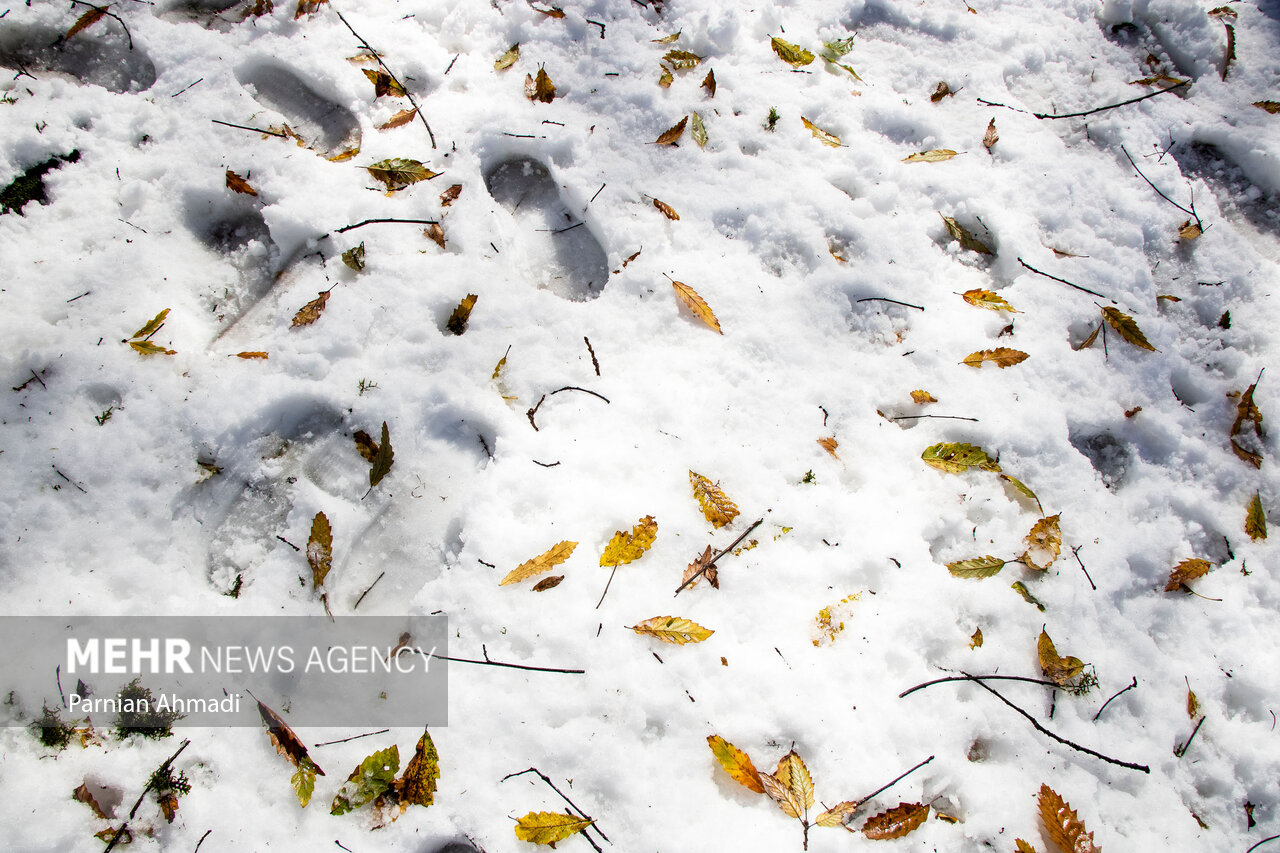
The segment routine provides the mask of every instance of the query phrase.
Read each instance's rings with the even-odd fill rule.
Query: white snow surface
[[[0,186],[53,155],[81,154],[45,177],[49,201],[0,218],[2,369],[0,584],[5,614],[310,614],[321,608],[298,544],[322,510],[336,533],[329,602],[341,614],[385,571],[356,613],[448,611],[453,655],[586,670],[582,676],[453,665],[449,726],[432,730],[442,766],[437,802],[371,834],[366,813],[330,817],[327,806],[349,767],[392,742],[407,756],[421,731],[411,728],[312,751],[328,772],[305,810],[263,729],[193,729],[179,764],[194,784],[171,825],[147,802],[134,848],[216,851],[424,851],[464,838],[485,851],[532,849],[512,836],[514,818],[564,804],[534,777],[501,778],[535,765],[594,817],[617,850],[800,849],[801,824],[728,778],[705,744],[720,733],[768,771],[794,744],[826,805],[859,799],[928,756],[937,758],[864,806],[850,826],[901,802],[927,802],[943,813],[885,850],[1011,851],[1018,836],[1048,850],[1034,798],[1046,782],[1076,808],[1103,850],[1241,850],[1280,830],[1280,733],[1276,727],[1280,586],[1273,545],[1244,535],[1249,499],[1280,508],[1275,440],[1263,438],[1260,470],[1235,456],[1227,440],[1239,393],[1276,362],[1280,253],[1280,119],[1251,104],[1280,98],[1280,3],[1234,2],[1235,58],[1223,80],[1227,31],[1206,0],[985,0],[756,2],[569,2],[555,19],[518,0],[338,0],[296,20],[292,1],[248,21],[216,2],[116,3],[111,17],[51,49],[86,7],[13,1],[1,21]],[[93,849],[104,823],[69,795],[85,778],[122,789],[126,809],[175,740],[43,748],[26,728],[42,698],[18,696],[0,740],[0,821],[9,851]],[[993,579],[953,578],[945,564],[986,554],[1015,558],[1040,511],[990,472],[943,474],[920,460],[939,441],[979,444],[1062,520],[1063,553],[1045,574],[1012,563]],[[1127,770],[1051,740],[977,684],[945,683],[899,699],[899,692],[952,671],[1040,677],[1035,641],[1043,625],[1059,649],[1092,664],[1100,685],[1083,697],[1005,681],[992,685],[1063,738],[1151,771]],[[428,122],[378,130],[407,100],[374,96],[340,12],[409,87]],[[497,585],[505,573],[564,539],[580,543],[554,590]],[[617,571],[603,604],[605,543],[649,514],[660,526],[652,551]],[[726,547],[757,517],[756,548],[720,560],[720,584],[671,593],[704,546]],[[387,422],[396,454],[392,473],[372,492],[351,435]],[[811,49],[856,33],[847,73],[820,60],[794,71],[769,48],[774,35]],[[417,159],[443,175],[388,196],[362,167],[392,156]],[[668,646],[626,628],[655,615],[681,615],[716,631],[704,643]],[[690,495],[689,470],[718,482],[742,513],[715,531]],[[1077,352],[1107,304],[1132,316],[1157,351],[1138,350],[1114,332]],[[1161,72],[1192,80],[1190,88],[1080,118],[1050,119],[1155,91],[1129,82]],[[154,341],[177,353],[142,357],[121,341],[165,307],[171,311]],[[1216,564],[1190,594],[1163,591],[1172,567],[1193,556]],[[1005,370],[961,365],[966,354],[1006,345],[1031,357]],[[696,289],[723,325],[718,335],[677,300],[668,276]],[[709,143],[652,144],[690,112],[704,119]],[[1186,215],[1137,176],[1121,146],[1167,197],[1197,212],[1207,230],[1195,241],[1177,239]],[[834,641],[816,644],[818,611],[853,595]],[[673,47],[704,57],[661,89],[658,62]],[[870,843],[837,829],[812,828],[810,850],[833,851]],[[939,215],[953,217],[996,250],[993,258],[960,248]],[[522,81],[543,67],[558,89],[551,104],[528,101]],[[445,250],[411,224],[345,225],[376,218],[439,219]],[[448,314],[468,292],[479,297],[464,336],[446,332]],[[287,122],[320,150],[210,120],[262,128]],[[1021,313],[979,310],[958,294],[995,290]],[[290,329],[294,312],[332,286],[319,322]],[[1269,424],[1279,379],[1263,374],[1255,397]],[[911,153],[943,147],[963,153],[944,163],[901,162]],[[1189,685],[1205,718],[1192,744],[1186,704]],[[355,273],[338,256],[363,241],[368,265]],[[226,169],[247,177],[257,198],[228,190]],[[802,116],[843,142],[826,147],[801,124]],[[503,72],[493,62],[518,41],[520,60]],[[1043,613],[1009,587],[1018,579],[1045,605]],[[359,730],[301,731],[310,744]],[[1027,270],[1019,261],[1098,293],[1094,296]],[[992,117],[1001,137],[989,153],[981,142]],[[446,209],[438,196],[455,183],[462,196]],[[940,80],[956,94],[930,101]]]

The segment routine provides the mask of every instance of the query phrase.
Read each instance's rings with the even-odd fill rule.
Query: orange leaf
[[[884,840],[900,838],[917,829],[927,819],[930,809],[928,805],[916,803],[900,803],[897,807],[881,813],[868,819],[861,830],[867,839]]]
[[[670,220],[678,221],[681,218],[672,206],[655,198],[653,200],[653,205],[665,215]]]
[[[231,170],[226,170],[225,177],[226,186],[235,192],[254,196],[258,195],[257,191],[243,177]]]
[[[676,124],[663,133],[655,140],[655,144],[664,145],[675,145],[683,134],[689,118],[685,116]]]
[[[1084,824],[1061,796],[1043,783],[1038,796],[1039,811],[1045,827],[1047,837],[1063,853],[1101,853],[1101,849],[1094,844],[1091,832],[1086,832]]]
[[[978,351],[966,356],[962,363],[975,368],[980,368],[985,363],[991,363],[1002,369],[1015,365],[1025,360],[1029,357],[1027,353],[1009,348],[1001,347],[990,350]]]
[[[91,7],[89,11],[85,12],[72,26],[63,37],[64,40],[68,40],[79,33],[96,23],[107,14],[107,9],[100,7]]]
[[[254,359],[265,360],[269,358],[269,353],[262,351],[245,351],[234,354],[236,357],[247,360]]]
[[[840,459],[836,451],[838,444],[837,440],[833,437],[825,437],[817,440],[817,443],[825,449],[833,458]]]
[[[407,124],[413,121],[417,114],[417,107],[412,109],[402,110],[393,115],[388,121],[378,127],[379,130],[387,130],[397,128]]]
[[[757,793],[766,793],[760,779],[760,774],[747,754],[718,735],[711,735],[706,739],[716,759],[734,781]]]
[[[719,323],[711,309],[698,293],[692,288],[681,282],[672,280],[672,283],[678,297],[696,316],[719,334],[723,334]]]
[[[1172,571],[1164,591],[1175,591],[1191,581],[1203,576],[1211,570],[1214,564],[1206,560],[1200,559],[1187,559],[1178,564]]]

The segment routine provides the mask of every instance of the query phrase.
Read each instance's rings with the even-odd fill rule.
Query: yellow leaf
[[[387,130],[397,128],[406,125],[413,121],[417,114],[417,107],[399,111],[392,116],[388,121],[383,124],[378,126],[377,130]]]
[[[149,337],[159,330],[170,310],[166,308],[159,313],[130,337],[132,339],[137,339]]]
[[[979,368],[985,363],[991,363],[1002,369],[1015,365],[1029,358],[1028,353],[1008,348],[1001,347],[990,350],[978,351],[966,356],[962,363],[975,368]]]
[[[688,117],[684,116],[678,123],[662,133],[656,140],[654,144],[665,145],[675,145],[682,136],[688,121]]]
[[[242,351],[233,355],[236,357],[247,360],[267,360],[269,356],[268,352],[258,351]]]
[[[900,803],[896,808],[888,810],[868,819],[861,830],[865,837],[874,840],[884,840],[900,838],[910,833],[922,825],[929,815],[930,806],[926,804],[912,803]]]
[[[550,103],[555,99],[556,88],[544,69],[539,68],[536,78],[527,74],[525,84],[525,94],[528,99],[545,103]]]
[[[403,86],[384,70],[362,69],[363,73],[373,84],[375,88],[375,97],[381,97],[389,95],[395,97],[405,97],[407,93]]]
[[[922,390],[914,390],[910,392],[911,399],[914,403],[923,405],[924,404],[935,403],[939,401],[929,392]]]
[[[248,183],[246,179],[231,170],[226,170],[225,175],[226,186],[235,192],[254,196],[258,195],[257,191]]]
[[[330,162],[344,162],[353,158],[360,153],[360,148],[358,146],[346,149],[332,156],[325,158]]]
[[[515,827],[516,837],[520,840],[542,845],[552,845],[586,829],[593,822],[568,813],[530,812],[518,820]]]
[[[1052,641],[1047,632],[1042,629],[1037,644],[1039,661],[1043,674],[1051,681],[1059,685],[1065,685],[1084,671],[1085,664],[1076,657],[1063,657],[1058,654]]]
[[[969,646],[971,650],[981,647],[984,641],[982,632],[980,626],[974,630]]]
[[[707,325],[718,333],[723,334],[719,323],[711,309],[698,293],[691,287],[681,282],[672,280],[672,284],[678,298],[700,319]]]
[[[991,577],[999,573],[1007,562],[1002,559],[990,555],[953,562],[946,565],[949,571],[954,576],[962,578],[982,578]]]
[[[638,634],[651,636],[666,643],[677,644],[695,643],[705,641],[715,632],[682,617],[660,616],[644,620],[630,628]]]
[[[739,514],[739,510],[735,503],[712,481],[690,470],[689,477],[693,493],[707,521],[717,529],[731,523]]]
[[[815,57],[813,53],[796,45],[774,36],[771,40],[771,46],[773,50],[783,61],[796,68],[805,66],[813,62]]]
[[[1017,492],[1035,502],[1038,509],[1043,513],[1043,509],[1038,498],[1034,492],[1020,480],[1001,473],[1000,478],[1011,485]]]
[[[69,30],[63,35],[63,40],[68,40],[97,22],[107,14],[107,8],[101,7],[91,6],[89,10],[79,17]]]
[[[1004,311],[1012,313],[1021,313],[1016,310],[1005,299],[994,292],[982,289],[972,289],[961,294],[965,302],[976,307],[997,311]]]
[[[716,93],[717,85],[713,70],[709,69],[707,74],[700,85],[703,89],[707,90],[709,97],[714,97]]]
[[[651,40],[651,43],[660,44],[664,44],[673,43],[679,39],[681,33],[679,31],[663,37]]]
[[[504,70],[512,66],[519,58],[520,53],[519,49],[520,45],[517,41],[505,53],[494,62],[494,70],[499,71]]]
[[[686,70],[695,67],[702,61],[702,57],[689,51],[674,49],[669,51],[663,56],[663,60],[669,63],[674,70]]]
[[[677,222],[681,218],[671,205],[654,198],[653,205],[669,219]]]
[[[1192,581],[1205,575],[1213,568],[1214,564],[1204,559],[1187,559],[1179,563],[1172,571],[1164,591],[1175,591]]]
[[[1046,785],[1042,784],[1038,798],[1039,812],[1045,828],[1045,834],[1062,853],[1101,853],[1101,849],[1093,843],[1093,833],[1086,831],[1083,823],[1062,797]]]
[[[469,294],[460,301],[459,305],[455,308],[446,324],[446,328],[455,335],[461,335],[465,333],[470,315],[478,298],[477,294]]]
[[[383,183],[389,191],[398,190],[420,181],[429,180],[440,175],[424,166],[420,161],[403,158],[389,158],[365,167],[373,178]]]
[[[696,111],[691,114],[691,125],[690,132],[691,136],[700,148],[704,148],[708,142],[709,138],[705,126],[701,117]]]
[[[821,813],[815,820],[816,825],[824,827],[843,827],[845,819],[856,812],[862,804],[857,802],[848,801],[840,803]]]
[[[808,770],[801,758],[793,749],[780,760],[773,776],[790,791],[795,802],[799,803],[804,809],[812,808],[815,802],[814,793],[814,784]]]
[[[1131,316],[1126,314],[1113,307],[1107,306],[1102,308],[1103,319],[1120,334],[1123,339],[1137,347],[1150,351],[1158,351],[1147,340],[1141,330]]]
[[[927,464],[946,473],[961,473],[973,467],[983,470],[997,472],[1001,470],[999,464],[993,460],[979,447],[965,443],[940,443],[928,447],[922,454],[922,460]]]
[[[818,139],[822,143],[831,147],[841,147],[842,143],[839,137],[815,125],[809,120],[802,116],[802,122],[805,127],[810,130],[814,138]]]
[[[658,528],[656,520],[651,516],[645,516],[629,532],[617,531],[607,545],[600,559],[600,566],[615,566],[630,563],[640,558],[652,545],[656,539]]]
[[[319,589],[324,583],[326,577],[332,567],[333,550],[332,531],[329,521],[323,512],[319,512],[314,516],[306,551],[307,559],[313,574],[313,589]]]
[[[760,775],[747,754],[717,734],[707,737],[709,747],[716,759],[732,779],[747,788],[757,793],[766,793],[760,781]]]
[[[954,218],[945,216],[940,214],[948,231],[952,237],[959,241],[963,248],[983,254],[991,255],[995,254],[987,245],[980,241]]]
[[[674,78],[670,70],[664,66],[660,66],[661,70],[660,76],[657,84],[662,88],[670,88],[674,81]]]
[[[173,355],[177,352],[148,341],[143,340],[141,341],[129,341],[129,344],[134,350],[143,355],[155,355],[159,354],[168,355]]]
[[[1195,694],[1190,688],[1188,683],[1187,697],[1186,704],[1186,709],[1189,717],[1193,720],[1198,716],[1200,708],[1198,700]]]
[[[995,123],[995,119],[991,118],[982,141],[984,146],[989,150],[998,142],[999,138]]]
[[[1046,571],[1059,556],[1061,547],[1061,533],[1059,528],[1060,514],[1040,519],[1031,529],[1025,538],[1026,550],[1021,559],[1027,567],[1040,571]]]
[[[563,563],[569,559],[578,543],[566,540],[561,542],[542,554],[525,562],[510,572],[500,581],[499,585],[507,585],[516,583],[547,571]]]
[[[1280,114],[1280,101],[1268,100],[1262,100],[1251,104],[1273,115]]]
[[[825,449],[833,458],[840,459],[836,451],[838,444],[837,440],[833,437],[819,438],[816,442]]]
[[[903,159],[903,162],[940,162],[948,160],[958,155],[958,152],[948,149],[935,149],[922,152],[915,153]]]
[[[1204,232],[1199,223],[1194,222],[1191,220],[1187,220],[1179,226],[1179,230],[1178,234],[1179,238],[1190,241],[1199,237]]]
[[[426,807],[432,805],[440,774],[438,753],[428,731],[424,729],[424,733],[418,741],[414,755],[406,767],[403,776],[394,783],[399,793],[399,805],[402,813],[411,805],[418,805]]]
[[[1028,842],[1020,838],[1015,840],[1015,845],[1017,853],[1037,853],[1036,849]]]
[[[1265,512],[1261,500],[1259,491],[1255,493],[1248,505],[1244,530],[1250,537],[1251,541],[1265,540],[1267,536],[1267,522]]]
[[[330,295],[330,291],[325,291],[318,294],[317,298],[304,305],[294,316],[291,323],[291,328],[309,325],[315,323],[323,313]]]

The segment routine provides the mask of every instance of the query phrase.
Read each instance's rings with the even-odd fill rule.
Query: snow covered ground
[[[1245,535],[1248,506],[1280,507],[1273,438],[1229,434],[1247,388],[1265,418],[1275,418],[1277,300],[1280,265],[1280,117],[1253,104],[1280,100],[1280,3],[1249,0],[1211,16],[1208,0],[926,0],[572,2],[558,18],[518,0],[336,0],[296,19],[293,0],[241,21],[254,3],[129,1],[53,48],[88,6],[10,2],[0,22],[0,186],[53,157],[80,154],[44,174],[47,200],[0,217],[2,356],[0,582],[5,614],[315,614],[322,609],[300,546],[322,511],[335,531],[328,599],[335,614],[364,614],[448,611],[453,655],[587,671],[574,676],[454,664],[449,726],[432,730],[442,769],[436,802],[370,834],[368,815],[327,813],[347,769],[393,742],[410,755],[419,728],[311,750],[329,772],[304,810],[288,784],[292,769],[261,729],[194,729],[178,764],[193,782],[172,825],[146,802],[136,848],[228,850],[433,850],[462,837],[489,851],[518,849],[513,819],[565,804],[535,777],[501,778],[535,765],[593,817],[617,850],[800,849],[800,823],[729,778],[705,744],[718,733],[768,771],[794,745],[826,806],[861,798],[932,754],[936,759],[861,808],[849,827],[902,802],[933,804],[935,818],[885,849],[1052,850],[1035,806],[1042,782],[1071,802],[1104,850],[1242,850],[1280,831],[1278,567],[1268,540]],[[116,740],[56,753],[16,726],[0,733],[0,817],[7,850],[94,849],[105,823],[69,794],[86,779],[122,790],[121,818],[174,741]],[[1085,696],[1010,681],[990,684],[1060,737],[1151,772],[1129,770],[1050,740],[978,684],[953,682],[898,695],[949,670],[1043,678],[1036,647],[1042,629],[1098,678]],[[946,565],[986,554],[1013,560],[1040,516],[1060,515],[1062,553],[1045,573],[1011,562],[994,578],[955,578]],[[920,456],[943,441],[977,444],[1039,498],[1040,508],[992,471],[940,472]],[[374,47],[423,111],[410,123],[380,130],[409,100],[376,96],[351,27]],[[580,543],[552,590],[498,581],[563,539]],[[719,560],[719,584],[672,593],[704,547],[725,548],[759,517],[755,547]],[[611,575],[599,559],[611,537],[652,515],[659,529],[650,551]],[[374,490],[352,434],[387,423],[396,458]],[[655,615],[688,617],[715,635],[677,647],[627,629]],[[391,158],[415,159],[441,175],[389,195],[364,167]],[[717,482],[742,514],[715,530],[691,495],[690,470]],[[852,49],[835,62],[789,66],[770,46],[774,36],[814,52],[853,35]],[[1113,326],[1084,349],[1106,306],[1131,317],[1155,350],[1134,347]],[[175,354],[142,355],[123,341],[164,308],[170,311],[151,342]],[[1195,557],[1215,565],[1187,591],[1163,591],[1175,565]],[[1030,356],[1006,369],[961,364],[970,353],[1005,346]],[[719,335],[679,300],[669,278],[693,287],[719,319]],[[869,844],[836,828],[813,828],[810,850]],[[653,141],[696,112],[707,140]],[[551,103],[527,99],[523,80],[543,68],[556,90]],[[662,87],[660,61],[673,49],[701,57]],[[463,336],[447,331],[449,315],[468,293],[478,297]],[[1150,94],[1181,79],[1190,86],[1086,117],[1056,118]],[[974,307],[960,293],[994,291],[1019,313]],[[50,697],[20,696],[7,713],[24,725]],[[390,218],[439,221],[443,248],[412,223],[347,224]],[[318,321],[291,328],[295,313],[331,288]],[[291,129],[309,145],[215,123]],[[944,216],[995,253],[964,248]],[[361,732],[301,730],[308,745]],[[959,151],[942,162],[903,162],[913,152]],[[339,258],[363,242],[362,272]],[[503,71],[494,62],[518,42],[519,60]],[[1193,203],[1204,234],[1182,231]],[[229,169],[258,195],[228,188]],[[840,141],[825,145],[801,118]]]

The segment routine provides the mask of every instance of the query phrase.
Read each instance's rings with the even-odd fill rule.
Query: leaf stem
[[[1107,706],[1115,699],[1129,690],[1136,688],[1138,685],[1136,676],[1134,676],[1130,685],[1120,690],[1106,701],[1092,719],[1095,723],[1097,721]]]

